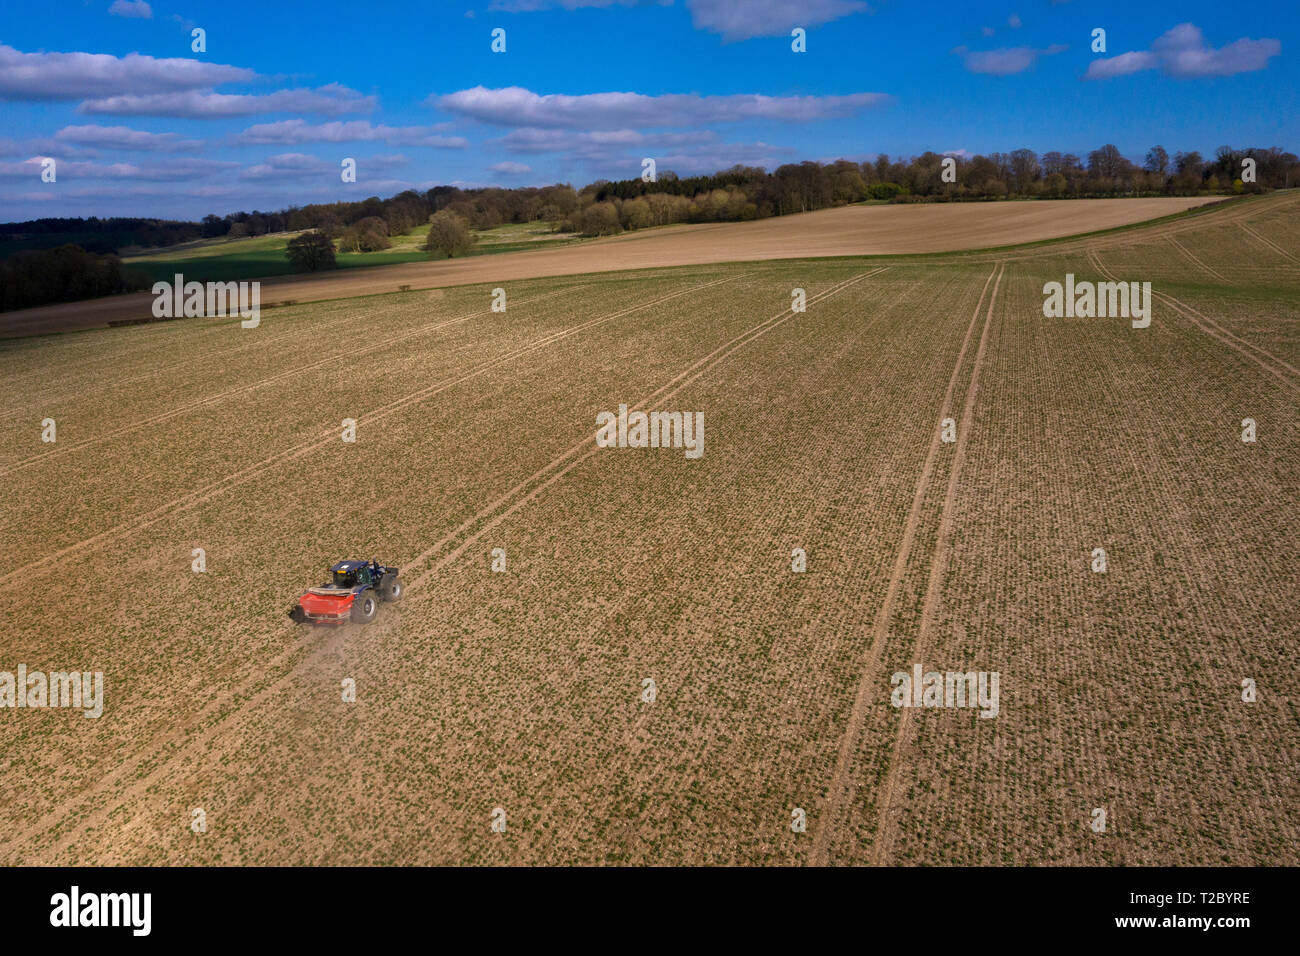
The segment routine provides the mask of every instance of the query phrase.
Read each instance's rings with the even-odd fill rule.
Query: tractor
[[[379,602],[396,603],[402,596],[403,586],[398,576],[398,568],[382,566],[376,561],[344,560],[330,567],[330,579],[320,586],[308,589],[290,612],[290,618],[299,623],[339,624],[350,622],[367,625],[377,617]]]

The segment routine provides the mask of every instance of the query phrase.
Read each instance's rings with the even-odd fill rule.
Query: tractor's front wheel
[[[372,621],[377,613],[377,602],[373,591],[368,590],[357,596],[353,603],[351,614],[352,620],[359,624],[366,624]]]
[[[386,602],[395,603],[400,600],[403,592],[403,586],[399,578],[393,577],[382,585],[382,596]]]

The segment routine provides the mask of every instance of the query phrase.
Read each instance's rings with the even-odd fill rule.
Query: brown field
[[[310,276],[274,277],[262,280],[262,304],[300,303],[395,292],[403,285],[421,289],[648,268],[801,258],[946,252],[1027,243],[1144,222],[1219,201],[1212,197],[1153,197],[1142,199],[1055,200],[991,203],[853,206],[753,222],[665,227],[556,249],[543,249],[467,259],[393,265]],[[18,336],[103,327],[151,317],[153,295],[142,293],[0,313],[0,336]]]
[[[1118,233],[963,256],[694,264],[660,268],[529,279],[503,273],[524,255],[447,264],[491,271],[454,286],[275,308],[254,331],[229,320],[192,319],[0,343],[3,605],[0,669],[104,671],[106,707],[97,721],[67,709],[0,710],[0,862],[108,864],[1300,864],[1300,542],[1295,519],[1300,477],[1300,196],[1292,190]],[[307,629],[284,613],[330,562],[371,557],[402,567],[408,595],[367,628]],[[1043,285],[1066,276],[1153,282],[1153,323],[1138,331],[1124,318],[1043,318]],[[595,415],[618,406],[705,412],[705,452],[596,448]],[[924,668],[1000,673],[1000,713],[890,707],[891,673]],[[862,209],[861,213],[1017,215],[1052,203]],[[632,251],[670,242],[648,234],[582,248]],[[980,233],[1004,243],[1042,237],[1003,224]],[[489,311],[495,285],[507,288],[508,312]],[[807,312],[789,311],[793,287],[807,290]],[[753,225],[797,230],[813,215]],[[357,420],[357,442],[340,441],[341,419]],[[506,573],[490,571],[492,548],[506,549]],[[1106,574],[1089,569],[1095,547],[1108,553]],[[1239,439],[1245,417],[1257,421],[1258,442]],[[952,417],[958,440],[940,442],[940,421]],[[807,551],[807,572],[791,572],[793,549]],[[44,418],[57,421],[57,442],[41,442]],[[206,550],[207,572],[191,571],[193,548]],[[1106,832],[1089,829],[1094,808],[1107,811]],[[806,811],[807,832],[791,832],[793,809]],[[785,255],[820,255],[790,237]],[[356,703],[341,700],[343,679],[356,680]],[[191,831],[193,809],[206,811],[206,833]],[[1257,682],[1258,700],[1242,701],[1242,679]],[[490,829],[495,807],[506,810],[506,832]]]

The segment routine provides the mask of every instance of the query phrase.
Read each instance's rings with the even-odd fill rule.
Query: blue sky
[[[741,163],[773,167],[783,162],[953,151],[1059,150],[1082,154],[1110,141],[1137,162],[1152,144],[1211,155],[1218,145],[1300,147],[1300,5],[1291,0],[1236,4],[1225,19],[1222,4],[1006,0],[922,4],[909,0],[482,0],[476,3],[198,2],[158,0],[51,1],[37,7],[9,2],[0,13],[0,220],[45,216],[130,215],[182,217],[380,195],[443,183],[514,186],[636,177],[645,156],[685,176]],[[357,161],[357,183],[340,181],[340,162],[347,156]],[[791,52],[791,28],[805,28],[807,52]],[[56,159],[56,182],[41,182],[43,157]],[[206,30],[206,51],[191,51],[193,27]],[[505,53],[491,52],[492,30],[505,29]],[[1092,51],[1094,28],[1106,30],[1106,52]]]

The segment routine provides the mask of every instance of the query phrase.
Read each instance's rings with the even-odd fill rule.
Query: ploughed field
[[[103,713],[0,707],[0,862],[15,863],[351,864],[509,863],[1300,864],[1299,542],[1295,514],[1300,471],[1300,197],[1276,194],[1121,233],[963,256],[715,264],[468,285],[275,308],[252,330],[233,319],[192,319],[0,343],[0,548],[7,599],[0,611],[0,671],[103,671]],[[400,566],[406,594],[367,627],[305,628],[286,616],[298,595],[342,557]],[[1151,326],[1136,330],[1128,318],[1043,317],[1043,286],[1076,280],[1152,282]],[[703,450],[597,447],[596,416],[619,408],[704,413]],[[996,718],[974,708],[892,707],[893,674],[927,671],[999,673]],[[792,288],[806,290],[807,311],[790,312]],[[506,312],[490,310],[495,287],[506,289]]]

